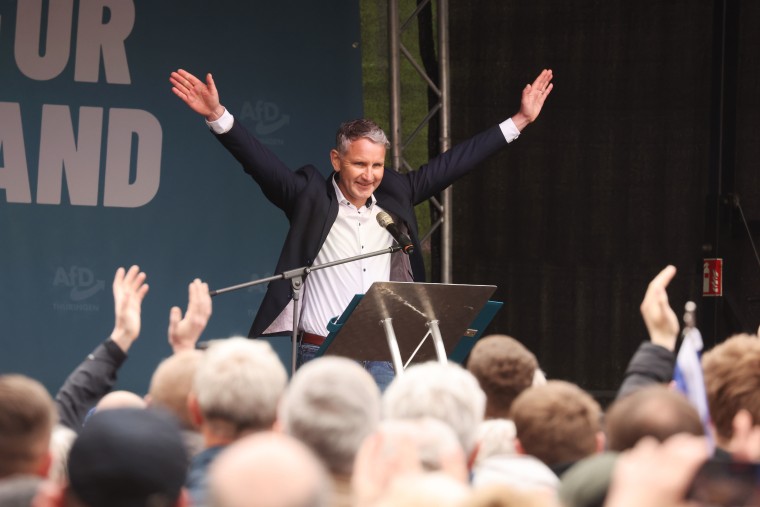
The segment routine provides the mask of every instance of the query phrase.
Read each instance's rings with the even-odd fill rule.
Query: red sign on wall
[[[703,266],[703,296],[708,297],[719,297],[723,295],[723,259],[713,258],[715,259],[704,259]]]

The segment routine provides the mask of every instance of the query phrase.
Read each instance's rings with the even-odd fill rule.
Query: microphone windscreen
[[[382,211],[378,213],[376,217],[377,221],[381,227],[386,228],[390,225],[394,223],[393,219],[392,218],[387,212],[383,211]]]

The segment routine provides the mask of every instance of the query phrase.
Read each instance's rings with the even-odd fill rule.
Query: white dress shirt
[[[356,293],[364,294],[375,281],[388,281],[390,276],[390,254],[384,254],[312,272],[306,277],[302,291],[302,302],[299,323],[299,330],[323,336],[328,336],[327,325],[329,320],[340,315]],[[391,235],[377,223],[376,216],[382,209],[377,205],[374,194],[366,204],[358,209],[346,199],[333,178],[333,184],[339,204],[338,216],[312,265],[317,265],[388,248],[394,243]],[[267,334],[292,330],[293,300],[263,333]],[[234,122],[233,116],[226,110],[219,119],[206,124],[217,134],[223,134],[230,130]],[[521,134],[510,117],[499,125],[508,144]]]

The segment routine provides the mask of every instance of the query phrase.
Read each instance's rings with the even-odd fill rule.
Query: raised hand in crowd
[[[224,107],[220,103],[219,95],[212,76],[209,72],[206,76],[206,82],[203,82],[192,74],[182,69],[180,69],[170,74],[170,81],[172,85],[172,91],[194,111],[204,116],[209,121],[213,121],[219,118],[224,111]]]
[[[113,281],[113,289],[115,316],[114,328],[110,336],[111,340],[115,343],[126,353],[139,335],[141,327],[141,304],[150,287],[145,283],[146,274],[140,270],[138,266],[132,265],[127,272],[123,267],[118,268]]]
[[[638,507],[642,506],[655,507],[672,507],[680,505],[687,505],[684,499],[690,484],[698,469],[708,458],[708,446],[705,438],[684,434],[678,434],[661,443],[650,437],[643,438],[633,449],[622,454],[615,464],[610,487],[604,507]]]
[[[666,290],[668,285],[676,273],[676,268],[670,264],[662,270],[649,284],[640,308],[641,313],[649,334],[652,343],[663,347],[671,351],[675,350],[676,342],[680,328],[678,318],[669,304],[668,295]]]
[[[208,284],[196,278],[188,287],[188,303],[184,318],[180,308],[176,306],[171,308],[169,317],[168,340],[175,354],[183,350],[194,349],[199,338],[205,329],[212,312],[212,304]]]

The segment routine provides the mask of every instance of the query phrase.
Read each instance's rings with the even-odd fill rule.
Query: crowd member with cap
[[[94,414],[83,428],[71,449],[69,460],[69,481],[67,486],[48,481],[40,490],[35,501],[35,507],[184,507],[188,505],[188,499],[183,487],[187,472],[188,460],[178,426],[172,418],[158,411],[128,408],[108,410]]]

